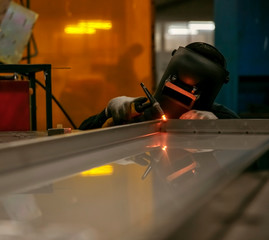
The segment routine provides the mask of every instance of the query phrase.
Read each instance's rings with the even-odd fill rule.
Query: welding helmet
[[[223,84],[228,82],[229,78],[229,74],[226,69],[226,63],[222,54],[214,47],[208,44],[199,42],[189,44],[185,47],[180,47],[172,53],[171,59],[161,79],[154,96],[161,106],[168,118],[179,118],[184,113],[192,109],[210,111],[213,103]]]

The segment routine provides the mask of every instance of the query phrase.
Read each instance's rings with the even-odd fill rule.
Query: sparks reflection
[[[186,173],[190,171],[194,174],[195,174],[195,169],[197,166],[197,164],[198,163],[194,162],[189,165],[185,167],[174,172],[166,177],[167,181],[170,182]]]
[[[164,151],[166,151],[167,147],[168,146],[163,146],[162,149]]]

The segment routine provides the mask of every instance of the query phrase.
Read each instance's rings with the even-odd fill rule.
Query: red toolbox
[[[14,80],[0,80],[0,131],[26,131],[30,130],[30,102],[29,85],[29,81],[22,80],[18,81]]]

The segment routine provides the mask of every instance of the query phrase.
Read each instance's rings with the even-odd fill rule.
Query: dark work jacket
[[[108,118],[107,118],[105,114],[105,110],[104,109],[101,113],[92,116],[83,121],[79,127],[80,130],[85,130],[92,129],[101,128]],[[239,118],[239,117],[236,113],[224,106],[220,104],[214,103],[210,111],[218,117],[218,119],[235,119]],[[131,122],[127,122],[129,123],[140,122],[157,119],[161,117],[151,108],[145,110],[144,114],[136,118]]]

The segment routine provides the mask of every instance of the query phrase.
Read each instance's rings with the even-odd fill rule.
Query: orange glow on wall
[[[31,1],[31,9],[40,15],[33,30],[38,52],[37,56],[31,59],[31,64],[52,64],[52,93],[66,111],[77,127],[87,118],[101,112],[112,98],[119,96],[127,96],[134,97],[144,95],[139,83],[144,82],[151,92],[153,85],[153,69],[152,43],[153,19],[151,14],[152,6],[152,1],[118,0],[116,5],[114,0],[86,1],[82,0],[70,1],[62,1],[49,0],[45,1]],[[46,130],[46,115],[45,90],[37,86],[36,92],[37,98],[37,130]],[[62,123],[64,128],[72,127],[73,128],[58,106],[53,102],[52,110],[53,118],[53,128]],[[37,73],[36,78],[44,83],[44,77],[42,73]],[[73,30],[73,34],[64,32]]]
[[[96,29],[101,30],[109,30],[112,28],[112,24],[111,21],[96,20],[90,21],[92,20],[82,20],[77,23],[78,24],[72,25],[67,25],[64,30],[66,34],[94,34],[96,33]]]

